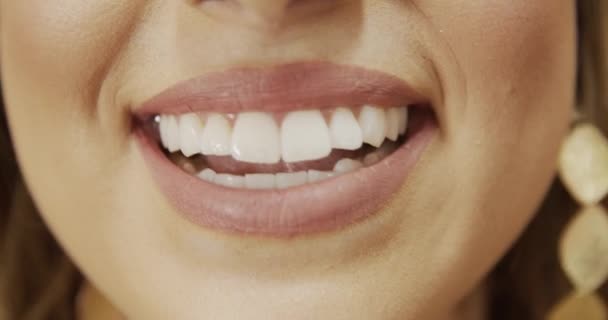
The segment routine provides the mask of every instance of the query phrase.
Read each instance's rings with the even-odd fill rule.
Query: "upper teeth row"
[[[282,160],[286,162],[296,162],[321,159],[329,155],[332,149],[355,150],[361,148],[364,142],[379,148],[386,138],[393,141],[406,132],[408,118],[407,107],[385,109],[371,106],[363,106],[356,118],[352,110],[343,107],[333,110],[328,123],[320,110],[309,110],[295,111],[287,113],[279,126],[273,114],[264,112],[245,112],[230,116],[217,113],[202,114],[192,113],[177,115],[159,115],[158,120],[162,145],[171,152],[181,151],[187,157],[197,154],[223,156],[230,156],[239,161],[266,164],[274,164]]]

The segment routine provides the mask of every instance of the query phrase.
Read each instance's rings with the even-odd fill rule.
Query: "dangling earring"
[[[608,309],[602,299],[596,292],[608,279],[608,213],[601,203],[608,193],[608,141],[596,127],[590,124],[578,124],[563,143],[559,159],[559,174],[563,184],[570,194],[580,204],[580,209],[567,225],[560,238],[559,251],[561,267],[573,286],[574,290],[553,308],[549,315],[548,320],[570,320],[574,319],[597,320],[608,320]]]

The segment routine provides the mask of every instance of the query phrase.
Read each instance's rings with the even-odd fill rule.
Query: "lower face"
[[[570,121],[575,74],[574,1],[561,0],[471,1],[300,1],[283,8],[283,2],[242,1],[194,3],[190,1],[30,1],[0,1],[2,81],[10,130],[24,177],[46,223],[89,280],[123,313],[133,319],[234,319],[246,314],[249,319],[445,319],[470,295],[531,218],[553,177],[556,152]]]

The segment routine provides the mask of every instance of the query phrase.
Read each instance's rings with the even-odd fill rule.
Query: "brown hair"
[[[20,177],[16,158],[12,148],[4,112],[0,109],[0,319],[74,319],[75,297],[81,278],[78,272],[47,229],[36,209]],[[556,179],[537,215],[514,246],[499,263],[490,277],[490,318],[500,320],[545,319],[548,309],[572,290],[560,269],[557,259],[557,244],[561,231],[578,207]],[[608,47],[608,0],[578,0],[579,61],[578,98],[579,108],[584,117],[608,133]],[[600,290],[605,301],[608,297],[608,284]]]

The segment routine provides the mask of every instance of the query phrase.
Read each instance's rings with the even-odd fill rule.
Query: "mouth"
[[[415,164],[435,135],[438,123],[428,100],[398,78],[377,71],[322,62],[303,62],[268,68],[245,68],[210,74],[177,85],[146,102],[134,112],[134,132],[145,160],[160,188],[179,213],[192,222],[201,226],[232,232],[284,237],[337,230],[362,221],[380,211],[400,189]]]

